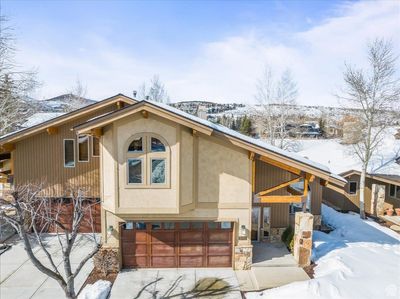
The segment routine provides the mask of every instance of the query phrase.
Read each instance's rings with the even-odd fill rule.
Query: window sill
[[[125,185],[125,189],[171,189],[171,186],[168,184],[165,184],[161,185]]]

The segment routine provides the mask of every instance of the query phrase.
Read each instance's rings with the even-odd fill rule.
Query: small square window
[[[166,160],[164,159],[152,159],[151,162],[151,171],[152,169],[151,176],[151,183],[154,184],[163,184],[166,182],[165,171],[165,165]]]
[[[161,229],[161,222],[154,222],[150,225],[152,225],[152,230],[157,230]]]
[[[189,229],[190,227],[190,223],[188,222],[180,222],[179,225],[180,229]]]
[[[357,192],[357,182],[353,181],[354,182],[349,182],[349,194],[356,194]]]
[[[194,229],[203,229],[203,222],[192,222],[191,224],[191,228]]]
[[[137,229],[135,230],[146,230],[146,223],[144,222],[136,222],[135,228]]]
[[[232,223],[230,222],[221,222],[221,228],[224,229],[231,229],[232,227]]]
[[[173,222],[164,222],[163,224],[163,228],[166,229],[175,229],[175,223]]]
[[[207,226],[208,224],[208,229],[217,229],[218,227],[218,223],[216,222],[208,222]]]
[[[141,184],[142,182],[142,160],[140,159],[128,159],[127,164],[128,162],[128,183],[131,184]]]

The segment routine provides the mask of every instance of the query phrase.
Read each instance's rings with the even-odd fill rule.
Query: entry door
[[[263,207],[263,211],[262,224],[261,229],[262,227],[262,240],[269,240],[270,234],[270,224],[271,212],[271,208],[269,207]]]

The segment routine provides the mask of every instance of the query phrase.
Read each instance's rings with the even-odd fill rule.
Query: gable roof
[[[185,125],[208,135],[212,134],[225,136],[235,145],[256,153],[261,155],[265,155],[282,160],[289,165],[300,169],[332,182],[341,186],[345,184],[346,180],[341,177],[330,172],[329,168],[325,166],[293,153],[288,152],[260,140],[255,139],[228,128],[197,117],[165,104],[148,101],[140,101],[140,102],[116,111],[92,119],[73,128],[79,133],[87,132],[94,128],[104,126],[112,122],[143,110],[163,116],[170,116],[178,123]]]
[[[0,136],[0,146],[6,143],[15,142],[23,138],[25,138],[46,129],[50,126],[60,125],[75,118],[79,117],[87,113],[92,112],[116,102],[121,101],[129,104],[133,104],[137,102],[135,99],[126,96],[122,94],[118,94],[108,98],[70,112],[40,123],[33,126],[16,131]]]

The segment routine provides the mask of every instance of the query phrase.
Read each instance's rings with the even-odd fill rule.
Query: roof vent
[[[133,98],[137,99],[136,98],[137,94],[137,91],[135,90],[133,90]]]

